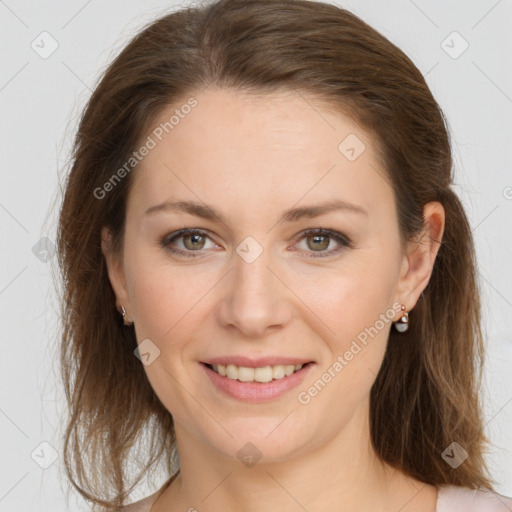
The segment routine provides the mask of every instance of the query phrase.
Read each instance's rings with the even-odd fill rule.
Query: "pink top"
[[[475,490],[467,488],[448,485],[443,485],[438,487],[438,498],[435,512],[512,512],[512,498],[508,497],[488,491],[480,490]],[[151,512],[151,507],[158,497],[159,493],[164,490],[162,489],[142,500],[121,509],[121,512]]]
[[[450,486],[440,486],[438,489],[438,498],[436,508],[436,512],[512,512],[512,498],[488,491],[471,489],[462,487]]]

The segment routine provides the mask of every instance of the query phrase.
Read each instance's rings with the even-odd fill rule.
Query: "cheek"
[[[393,304],[393,294],[396,283],[396,277],[392,267],[379,259],[361,258],[356,265],[349,265],[339,270],[333,269],[313,285],[307,282],[302,283],[307,290],[304,296],[310,297],[309,305],[334,333],[334,337],[341,342],[353,337],[366,328],[374,325],[376,321],[388,312],[392,318],[390,310]]]
[[[321,330],[328,350],[322,360],[322,370],[337,375],[332,381],[337,383],[327,386],[332,389],[351,390],[351,397],[347,396],[343,400],[358,400],[368,393],[382,364],[392,323],[396,312],[393,308],[394,292],[397,276],[397,264],[393,259],[393,255],[374,249],[358,252],[341,269],[333,269],[313,285],[305,279],[302,285],[308,290],[304,295],[312,298],[308,305],[318,316],[322,324],[328,327]],[[326,381],[331,377],[327,374]]]
[[[192,266],[180,266],[167,261],[161,253],[154,257],[146,252],[135,250],[126,265],[129,277],[129,289],[130,297],[133,307],[137,332],[141,337],[154,339],[157,344],[167,346],[168,343],[179,340],[180,336],[175,335],[178,331],[183,330],[194,314],[196,308],[200,307],[201,298],[205,296],[212,285],[211,280],[200,271]]]
[[[348,422],[358,408],[366,405],[372,387],[383,361],[393,317],[395,313],[392,307],[392,293],[393,287],[392,272],[384,273],[381,263],[373,266],[368,264],[326,280],[323,284],[321,294],[317,293],[317,297],[323,297],[310,304],[311,308],[317,312],[322,324],[328,325],[329,329],[321,328],[327,349],[322,358],[322,363],[315,375],[304,383],[297,398],[308,417],[324,417],[326,408],[330,410],[331,434],[335,435],[339,428]]]
[[[187,382],[189,370],[195,359],[197,348],[191,341],[197,337],[198,328],[201,324],[200,315],[205,313],[201,309],[202,304],[206,304],[207,292],[212,286],[210,281],[191,267],[187,269],[156,261],[142,257],[133,259],[131,266],[130,296],[135,314],[135,329],[138,345],[148,338],[159,349],[158,355],[151,364],[143,366],[147,377],[155,393],[163,404],[172,413],[175,421],[188,421],[199,413],[196,403],[191,401],[187,391],[192,388]]]

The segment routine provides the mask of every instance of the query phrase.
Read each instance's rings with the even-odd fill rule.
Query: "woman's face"
[[[162,112],[149,139],[142,139],[149,149],[137,168],[128,200],[124,248],[121,260],[108,259],[110,278],[118,300],[133,321],[148,379],[162,403],[174,416],[178,441],[192,438],[197,445],[231,457],[280,460],[315,448],[348,428],[359,440],[367,421],[369,392],[381,365],[392,321],[400,318],[399,303],[411,309],[428,281],[433,258],[415,263],[401,252],[394,197],[371,137],[351,120],[294,91],[257,97],[228,90],[210,89],[194,95],[193,108],[181,108],[189,99]],[[229,364],[227,377],[214,372],[204,364]],[[283,377],[286,365],[310,363],[293,375]],[[175,114],[172,124],[162,127]],[[341,209],[341,201],[352,206]]]

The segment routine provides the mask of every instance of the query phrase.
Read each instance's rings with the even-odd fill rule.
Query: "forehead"
[[[140,211],[166,199],[193,199],[228,207],[261,210],[271,202],[287,208],[304,198],[306,202],[336,198],[341,198],[355,202],[367,209],[376,209],[376,202],[389,209],[393,197],[372,136],[350,118],[316,98],[293,91],[255,95],[227,89],[212,89],[188,96],[161,111],[143,140],[151,137],[153,147],[138,165],[129,203]]]

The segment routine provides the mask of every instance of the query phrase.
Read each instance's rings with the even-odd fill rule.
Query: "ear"
[[[131,310],[129,296],[127,289],[125,276],[121,256],[113,250],[112,241],[112,236],[110,231],[107,227],[103,227],[101,231],[101,249],[106,261],[107,270],[110,282],[116,297],[116,307],[120,313],[122,305],[127,313],[127,318],[131,318]]]
[[[412,310],[416,304],[421,294],[426,287],[430,279],[433,269],[435,261],[443,237],[445,222],[445,212],[442,204],[436,201],[427,203],[424,208],[423,214],[425,226],[417,240],[408,242],[406,253],[403,258],[397,290],[399,302],[404,304],[408,311]]]

